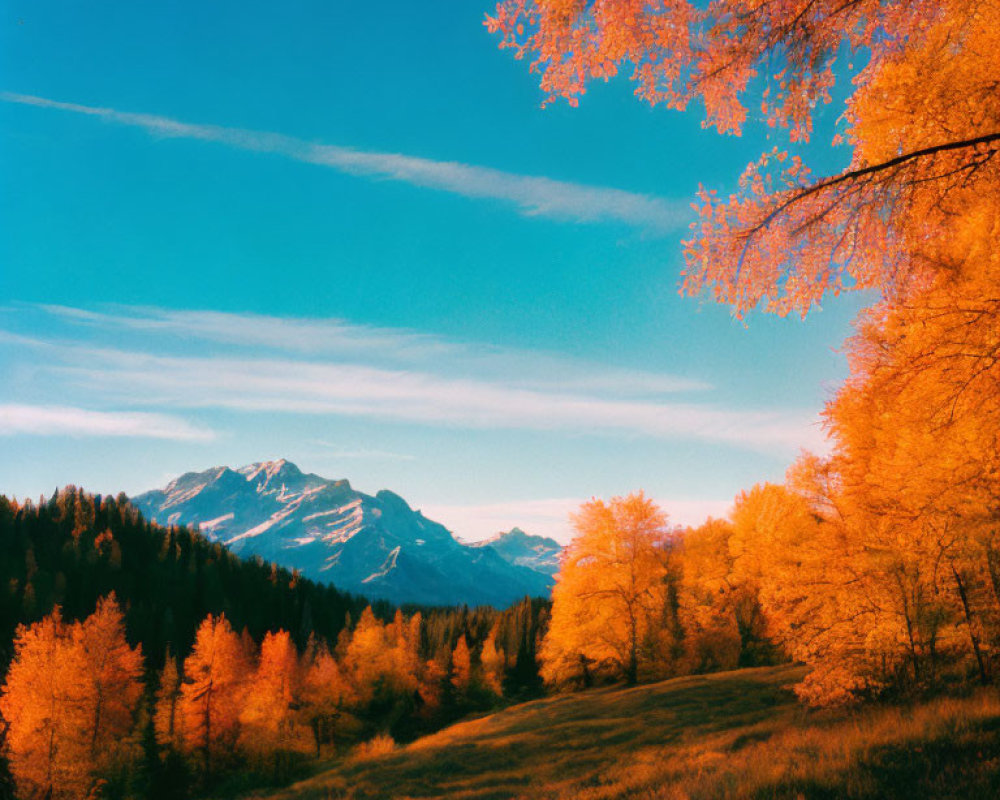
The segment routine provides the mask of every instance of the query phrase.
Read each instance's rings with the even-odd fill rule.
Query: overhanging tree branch
[[[888,170],[918,159],[944,152],[977,147],[984,144],[1000,141],[1000,131],[969,139],[954,141],[928,147],[905,153],[883,162],[852,170],[822,180],[801,190],[793,196],[785,200],[769,213],[762,222],[752,228],[747,234],[748,237],[768,226],[771,221],[794,204],[809,196],[834,186]]]

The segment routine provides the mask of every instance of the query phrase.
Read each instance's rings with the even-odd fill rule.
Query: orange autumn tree
[[[740,640],[736,617],[732,610],[732,560],[729,554],[730,524],[724,520],[709,519],[699,527],[687,530],[681,540],[679,558],[681,569],[681,578],[678,596],[678,613],[683,633],[684,656],[687,669],[693,672],[705,672],[717,669],[734,669],[739,662]]]
[[[581,679],[587,683],[592,672],[635,684],[641,671],[657,670],[644,645],[662,629],[667,608],[666,515],[641,492],[624,497],[615,497],[610,501],[594,500],[583,505],[572,520],[577,534],[566,550],[554,589],[551,621],[540,651],[542,677],[553,686]]]
[[[299,717],[312,733],[316,757],[322,755],[322,746],[333,741],[337,724],[355,702],[353,689],[334,657],[326,646],[311,639],[303,659],[303,672],[297,711]]]
[[[113,595],[100,600],[94,613],[81,623],[64,624],[58,608],[36,624],[19,627],[14,644],[14,655],[0,699],[0,711],[8,725],[7,741],[9,764],[21,797],[73,798],[84,796],[119,758],[128,759],[127,739],[134,726],[134,715],[141,692],[142,657],[139,648],[131,648],[126,641],[123,616]]]
[[[98,601],[95,612],[74,628],[74,636],[82,658],[87,667],[80,677],[82,682],[80,699],[85,722],[84,733],[89,741],[89,760],[97,766],[111,760],[123,745],[122,736],[132,728],[134,710],[142,694],[143,659],[140,647],[131,648],[126,640],[124,616],[113,593]]]
[[[392,672],[395,676],[394,680],[400,691],[410,692],[411,698],[413,691],[417,690],[421,678],[422,666],[420,651],[422,616],[420,612],[416,612],[407,621],[401,610],[397,609],[392,623],[386,627],[390,648],[389,653]]]
[[[798,156],[777,148],[746,168],[737,194],[724,198],[702,189],[701,217],[685,247],[687,291],[707,290],[742,313],[760,305],[770,310],[807,312],[827,291],[873,287],[888,295],[907,291],[913,280],[938,273],[941,267],[921,245],[955,228],[957,212],[993,202],[1000,192],[1000,97],[996,91],[996,54],[1000,45],[1000,4],[995,0],[787,0],[716,0],[706,5],[684,0],[502,0],[486,24],[518,58],[528,57],[550,99],[563,96],[575,104],[589,80],[613,78],[623,66],[630,69],[639,98],[683,110],[696,98],[704,103],[707,125],[738,135],[751,113],[786,134],[791,148],[810,138],[816,105],[830,102],[834,85],[850,91],[842,117],[846,125],[835,141],[851,148],[850,164],[842,173],[816,178]],[[845,50],[866,63],[862,69],[837,75],[838,56]]]
[[[232,754],[239,733],[239,716],[250,670],[242,642],[224,615],[215,616],[209,615],[198,628],[193,650],[184,663],[180,705],[181,739],[186,752],[198,757],[205,775],[211,775],[220,761]]]
[[[993,324],[983,324],[983,310],[1000,303],[986,292],[957,301],[954,294],[934,285],[923,293],[924,303],[885,312],[881,318],[868,320],[855,339],[852,351],[852,378],[827,409],[837,445],[829,466],[839,475],[846,504],[860,518],[891,525],[892,536],[879,543],[908,565],[907,575],[920,577],[926,595],[932,598],[934,627],[923,636],[934,643],[912,648],[913,678],[925,681],[953,661],[967,659],[981,682],[991,680],[1000,648],[1000,533],[996,524],[1000,479],[1000,371],[995,311]]]
[[[287,631],[282,630],[275,633],[267,632],[261,645],[259,661],[256,671],[249,679],[249,688],[240,717],[241,729],[241,741],[261,761],[271,760],[275,773],[280,774],[287,765],[287,754],[303,749],[305,729],[299,726],[294,707],[299,704],[302,681],[297,650]]]
[[[344,666],[356,691],[358,703],[362,706],[370,704],[384,684],[388,683],[393,673],[391,661],[388,656],[389,649],[385,627],[369,606],[362,613],[353,631],[344,634],[347,638],[342,660]]]
[[[880,547],[870,564],[861,533],[869,531],[874,539],[878,532],[846,525],[842,502],[834,506],[819,481],[824,475],[814,459],[806,458],[790,472],[787,485],[761,484],[738,496],[732,512],[730,550],[734,556],[734,573],[756,584],[768,634],[794,659],[808,664],[812,671],[795,690],[809,703],[827,705],[851,702],[858,694],[883,684],[885,676],[878,674],[881,665],[894,666],[898,650],[886,640],[885,632],[899,620],[891,612],[895,582],[886,580],[884,572],[871,568],[883,561]]]
[[[392,623],[384,625],[368,606],[362,614],[344,649],[344,655],[341,663],[354,691],[354,701],[358,709],[378,719],[381,724],[387,727],[413,710],[416,696],[421,686],[422,666],[419,656],[420,617],[416,614],[407,625],[401,613],[397,612]]]
[[[7,742],[9,764],[19,795],[26,798],[42,797],[67,798],[80,796],[89,789],[91,778],[86,759],[89,743],[81,736],[82,720],[77,703],[77,676],[85,667],[73,642],[70,627],[63,620],[57,607],[49,616],[29,626],[19,626],[14,642],[14,656],[3,689],[0,711],[8,725]]]
[[[924,686],[968,676],[985,683],[995,677],[1000,645],[1000,532],[996,523],[1000,480],[1000,300],[995,287],[1000,284],[1000,226],[995,197],[973,198],[961,214],[956,211],[950,235],[921,242],[919,251],[932,257],[941,270],[915,287],[902,300],[884,302],[863,315],[849,349],[851,377],[825,411],[835,444],[832,457],[811,467],[818,489],[808,490],[824,522],[838,532],[830,541],[841,549],[838,557],[828,553],[823,569],[842,564],[839,580],[821,585],[840,587],[836,593],[820,590],[813,597],[827,597],[826,617],[835,602],[841,604],[840,620],[812,640],[815,652],[803,659],[817,667],[808,682],[816,699],[829,695],[835,681],[823,675],[837,673],[839,684],[873,690],[891,686]]]
[[[678,555],[681,573],[678,594],[678,615],[683,634],[684,664],[686,671],[703,672],[720,669],[733,669],[740,665],[743,648],[743,631],[752,631],[756,606],[756,592],[735,576],[730,548],[733,527],[725,520],[710,519],[697,528],[687,530],[681,540]]]
[[[976,675],[981,681],[989,676],[996,640],[997,600],[988,575],[988,557],[963,534],[969,520],[958,514],[912,513],[905,491],[898,498],[879,494],[877,472],[866,472],[862,483],[855,485],[847,463],[835,454],[830,460],[805,455],[789,471],[785,486],[758,486],[736,499],[729,550],[748,554],[736,560],[735,573],[749,576],[756,583],[769,634],[795,659],[811,669],[796,691],[803,700],[816,705],[847,704],[889,689],[909,691]],[[876,448],[879,453],[895,452],[885,441]],[[872,421],[872,414],[860,414],[859,421]]]
[[[466,638],[463,633],[458,639],[451,656],[451,684],[460,697],[468,691],[471,680],[471,657]]]
[[[498,627],[495,623],[483,643],[480,655],[481,677],[484,686],[492,693],[501,697],[503,693],[502,683],[505,669],[505,655],[503,649],[497,646]]]

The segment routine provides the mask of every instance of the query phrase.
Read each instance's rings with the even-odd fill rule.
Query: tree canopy
[[[573,519],[576,535],[565,553],[553,592],[552,619],[541,650],[543,676],[551,683],[560,684],[591,672],[615,675],[635,684],[641,668],[650,661],[647,650],[667,609],[665,548],[667,533],[665,514],[641,492],[609,501],[594,500],[583,505]]]
[[[561,96],[576,104],[591,79],[608,79],[629,67],[637,96],[650,103],[683,109],[696,99],[704,104],[706,126],[737,135],[752,118],[784,132],[788,146],[770,151],[748,166],[735,193],[727,197],[703,187],[699,217],[686,244],[685,291],[707,291],[742,314],[758,306],[781,313],[808,311],[828,291],[874,287],[886,296],[905,297],[942,273],[954,273],[954,260],[941,261],[937,242],[996,229],[1000,176],[1000,94],[996,90],[996,55],[1000,41],[1000,4],[994,0],[716,0],[706,5],[682,0],[502,0],[486,24],[518,58],[529,58],[550,100]],[[810,138],[817,106],[830,102],[836,85],[849,92],[834,143],[850,148],[850,165],[838,175],[815,176],[793,149]]]

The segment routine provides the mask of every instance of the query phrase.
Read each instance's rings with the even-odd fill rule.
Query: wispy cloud
[[[659,234],[683,229],[691,219],[689,203],[613,188],[592,186],[507,172],[487,167],[451,161],[439,161],[403,154],[361,150],[342,146],[317,144],[281,134],[212,125],[194,124],[165,117],[57,101],[40,97],[3,92],[0,97],[4,101],[94,116],[113,123],[141,128],[155,136],[209,141],[244,150],[277,154],[295,160],[335,169],[348,174],[379,179],[393,180],[476,199],[496,200],[514,205],[523,213],[576,222],[621,222]]]
[[[250,348],[255,352],[330,359],[343,363],[369,365],[375,362],[408,370],[446,370],[452,374],[501,382],[508,387],[613,394],[617,396],[637,396],[702,391],[712,388],[704,381],[684,376],[612,367],[545,353],[461,342],[405,329],[360,325],[337,319],[306,319],[250,314],[118,306],[102,311],[41,304],[37,309],[70,323],[100,329],[148,336],[151,344],[164,345],[192,342]]]
[[[433,504],[420,509],[427,517],[440,522],[467,541],[479,541],[501,531],[507,531],[516,526],[531,534],[549,536],[564,544],[570,540],[573,534],[569,518],[590,498],[576,497],[509,501],[483,504]],[[731,500],[679,498],[653,498],[668,515],[670,523],[680,525],[698,525],[710,516],[718,518],[726,515],[732,504]]]
[[[452,427],[547,430],[587,433],[613,432],[675,439],[682,438],[718,441],[756,449],[793,450],[808,440],[811,416],[804,418],[784,412],[749,412],[686,404],[617,400],[551,391],[517,389],[490,382],[353,365],[308,363],[273,359],[185,358],[139,355],[122,352],[93,351],[85,358],[92,366],[65,366],[58,370],[72,384],[94,391],[109,386],[110,397],[120,402],[152,403],[173,408],[224,408],[247,411],[343,415],[413,422]]]
[[[187,441],[206,441],[214,438],[214,434],[209,430],[196,427],[176,417],[155,413],[129,412],[104,412],[64,406],[45,406],[14,404],[0,404],[0,436],[23,434],[61,436],[88,436],[148,438]]]
[[[592,382],[602,391],[588,390],[577,381],[556,387],[548,381],[512,383],[502,377],[510,366],[506,361],[498,374],[467,377],[462,359],[439,358],[432,364],[383,366],[373,357],[366,363],[243,354],[165,355],[147,351],[31,339],[0,334],[0,339],[46,351],[33,368],[63,390],[98,397],[102,403],[154,409],[209,408],[271,413],[346,416],[475,429],[549,430],[577,435],[608,435],[717,442],[765,452],[793,454],[802,446],[822,449],[823,435],[813,412],[787,409],[751,410],[725,408],[713,403],[667,401],[660,396],[636,395],[629,386],[613,392],[613,373],[604,377],[596,367]]]

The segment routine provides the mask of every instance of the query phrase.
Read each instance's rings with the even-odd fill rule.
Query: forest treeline
[[[793,660],[811,667],[795,691],[811,705],[839,705],[888,696],[900,697],[994,682],[1000,662],[1000,558],[995,525],[974,516],[916,517],[908,523],[882,509],[872,510],[871,483],[853,484],[838,473],[854,465],[840,454],[825,460],[805,454],[790,468],[785,484],[760,484],[738,495],[729,516],[681,531],[670,528],[663,512],[642,493],[585,504],[575,518],[577,535],[567,549],[553,595],[551,622],[538,651],[544,680],[555,688],[588,686],[597,681],[636,681]],[[971,504],[975,497],[966,486],[965,494]]]
[[[0,569],[6,670],[0,707],[7,764],[6,793],[21,798],[139,797],[176,798],[291,778],[313,761],[377,737],[413,738],[473,710],[495,707],[504,698],[529,698],[541,689],[535,650],[550,604],[528,598],[510,608],[400,609],[344,594],[257,559],[241,560],[193,530],[149,524],[125,497],[94,496],[68,486],[36,504],[0,498]]]
[[[141,644],[151,667],[161,668],[168,644],[176,654],[191,649],[199,623],[209,614],[224,613],[237,630],[245,629],[258,642],[267,631],[280,628],[290,631],[301,649],[311,634],[334,641],[349,615],[356,619],[369,601],[297,577],[289,571],[259,560],[240,560],[223,547],[184,527],[165,528],[146,522],[125,496],[94,496],[68,485],[36,503],[28,499],[18,503],[0,496],[0,575],[4,588],[0,601],[0,645],[5,665],[10,657],[9,647],[17,624],[38,621],[58,604],[65,619],[78,620],[93,612],[99,599],[114,591],[125,606],[130,640]],[[389,606],[376,604],[375,609],[383,618],[393,613]]]

